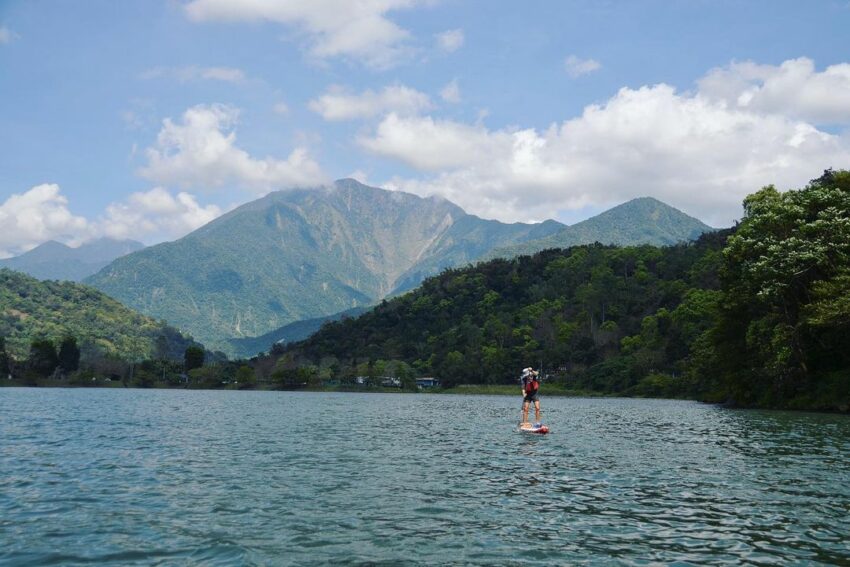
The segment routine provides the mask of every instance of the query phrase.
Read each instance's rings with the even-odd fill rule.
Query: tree
[[[235,379],[240,389],[245,389],[253,387],[255,385],[256,381],[254,370],[248,365],[244,364],[238,368],[235,375]]]
[[[35,373],[38,377],[47,377],[53,374],[59,365],[59,362],[54,343],[50,340],[46,339],[37,339],[32,341],[30,348],[30,355],[27,363],[28,369]]]
[[[184,362],[185,370],[187,373],[197,368],[201,368],[204,364],[205,356],[204,348],[194,345],[186,348],[184,355]]]
[[[9,376],[11,369],[10,370],[9,358],[5,346],[5,337],[0,336],[0,379],[4,379],[8,374]]]
[[[80,355],[80,350],[74,337],[69,336],[63,339],[59,349],[58,358],[59,365],[65,373],[69,373],[74,372],[79,369]]]
[[[745,215],[725,250],[722,274],[723,296],[721,314],[714,333],[718,357],[731,396],[741,403],[750,404],[782,405],[796,396],[817,387],[818,376],[825,372],[845,370],[850,366],[848,334],[840,329],[848,319],[846,294],[850,268],[850,172],[830,170],[804,188],[781,193],[769,185],[744,201]]]

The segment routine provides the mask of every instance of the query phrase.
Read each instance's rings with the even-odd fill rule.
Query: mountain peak
[[[101,237],[74,248],[53,240],[47,241],[25,253],[13,258],[0,261],[0,267],[7,267],[40,279],[79,281],[97,271],[114,259],[143,248],[144,244],[131,240],[118,240],[106,237]]]
[[[510,247],[496,249],[487,255],[488,258],[501,257],[512,257],[528,254],[551,248],[561,248],[597,242],[604,244],[619,245],[630,245],[647,244],[663,246],[696,239],[700,234],[716,230],[701,221],[653,197],[646,196],[632,199],[605,211],[596,216],[566,227],[552,235]]]

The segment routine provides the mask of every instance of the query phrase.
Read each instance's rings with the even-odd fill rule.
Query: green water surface
[[[0,389],[0,565],[66,565],[505,564],[850,564],[850,420],[847,416],[778,412],[735,411],[686,401],[541,397],[545,418],[553,432],[546,437],[517,433],[520,397],[98,389]]]

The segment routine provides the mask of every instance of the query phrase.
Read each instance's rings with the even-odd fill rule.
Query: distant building
[[[438,379],[433,377],[423,377],[416,380],[417,387],[421,389],[428,388],[439,387],[440,384]]]

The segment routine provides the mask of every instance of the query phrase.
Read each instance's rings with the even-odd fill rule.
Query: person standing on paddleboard
[[[541,420],[541,415],[539,398],[538,394],[539,390],[539,381],[538,379],[539,373],[529,366],[528,368],[523,369],[521,377],[523,401],[522,410],[522,425],[528,422],[529,405],[533,402],[535,410],[535,420],[538,424]]]

